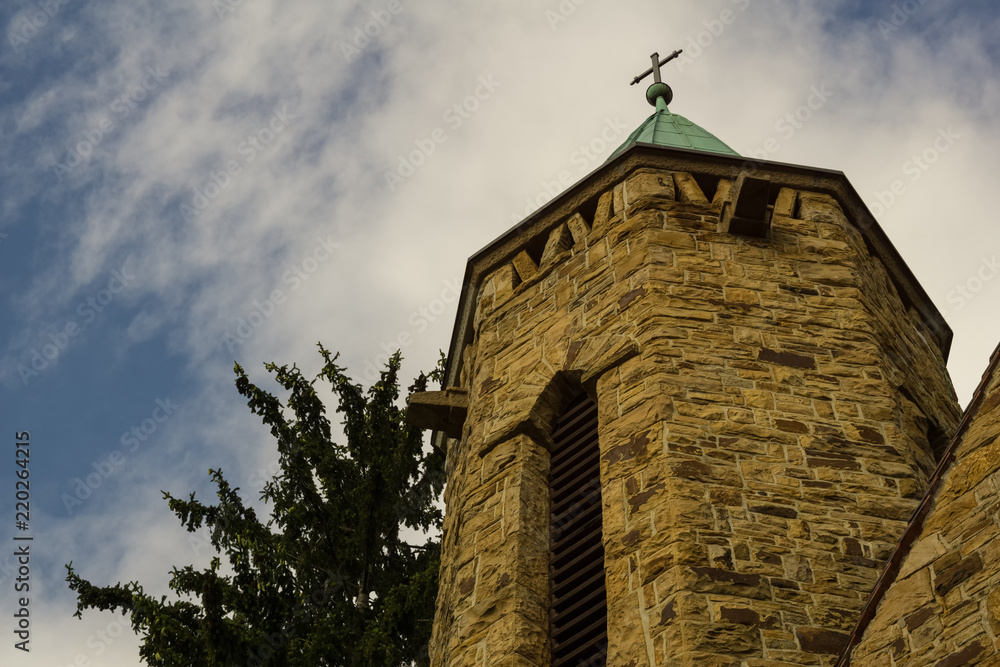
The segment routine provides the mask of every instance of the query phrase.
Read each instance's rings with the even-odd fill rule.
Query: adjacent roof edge
[[[978,413],[990,383],[1000,364],[1000,343],[991,354],[990,362],[978,386],[957,427],[956,431],[932,476],[930,483],[920,503],[911,518],[895,549],[886,564],[861,612],[860,618],[838,660],[835,667],[846,667],[850,665],[851,654],[860,642],[876,614],[879,605],[898,575],[904,559],[910,552],[912,546],[921,533],[926,519],[934,505],[944,477],[950,471],[956,460],[956,453],[968,428]]]

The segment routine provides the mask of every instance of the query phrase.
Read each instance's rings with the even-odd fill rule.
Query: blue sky
[[[137,579],[160,594],[173,564],[207,563],[208,553],[181,531],[159,492],[210,494],[207,468],[220,467],[253,498],[275,461],[273,445],[232,388],[234,359],[266,386],[265,360],[318,370],[317,340],[334,350],[359,381],[370,382],[389,348],[403,347],[405,377],[431,367],[448,344],[466,259],[549,197],[596,168],[651,111],[630,79],[648,67],[650,52],[686,51],[664,71],[676,95],[670,108],[708,129],[741,154],[844,171],[956,333],[949,367],[962,404],[967,403],[999,335],[1000,247],[990,197],[999,145],[998,14],[991,3],[742,0],[619,2],[596,0],[455,3],[375,0],[354,5],[293,0],[41,0],[11,0],[0,7],[0,275],[0,422],[10,451],[15,430],[32,434],[32,654],[0,644],[0,663],[23,665],[137,665],[136,640],[116,616],[91,613],[78,622],[61,565],[73,559],[83,575],[101,584]],[[0,540],[11,544],[13,477],[8,475]],[[0,555],[0,610],[12,609],[12,586]]]

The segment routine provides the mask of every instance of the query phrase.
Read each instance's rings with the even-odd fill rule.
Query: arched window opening
[[[555,422],[549,479],[551,517],[550,536],[550,608],[552,667],[606,664],[607,630],[607,610],[602,532],[602,510],[599,459],[597,406],[585,393],[581,393]]]

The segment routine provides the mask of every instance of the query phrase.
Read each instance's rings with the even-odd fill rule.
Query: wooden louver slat
[[[550,527],[550,583],[551,667],[601,666],[606,665],[607,614],[602,533],[597,416],[597,406],[585,393],[581,393],[557,421],[554,429],[549,482],[551,508]]]

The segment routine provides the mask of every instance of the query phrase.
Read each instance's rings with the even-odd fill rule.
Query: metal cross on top
[[[635,85],[652,72],[654,75],[654,80],[657,84],[661,82],[660,67],[670,61],[678,57],[682,52],[682,50],[676,50],[660,62],[659,55],[655,52],[651,55],[652,67],[633,79],[630,85]]]

